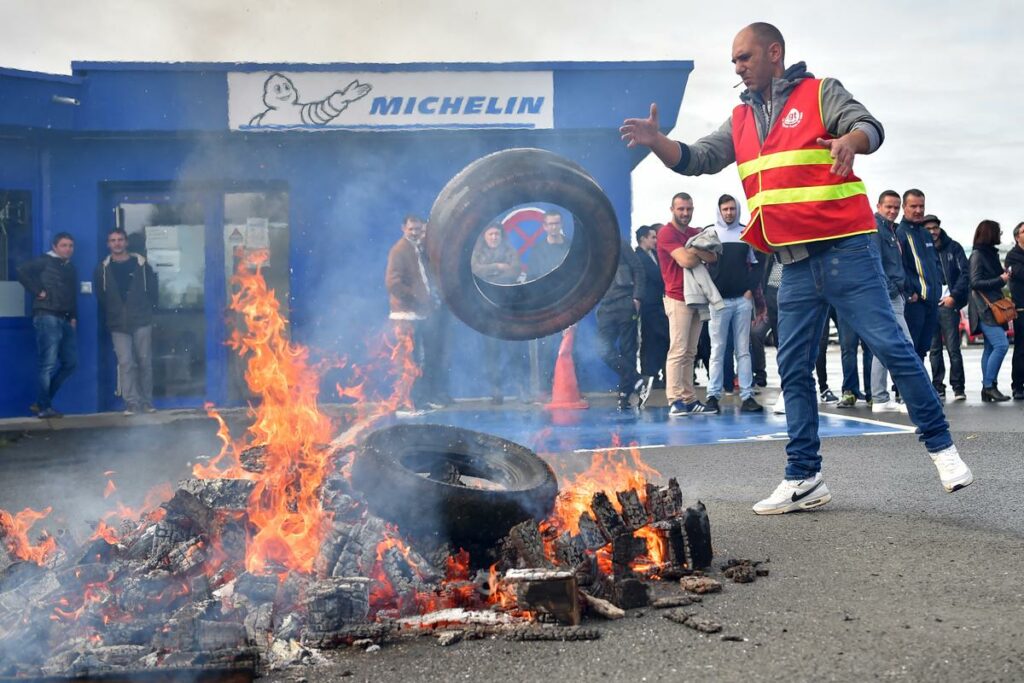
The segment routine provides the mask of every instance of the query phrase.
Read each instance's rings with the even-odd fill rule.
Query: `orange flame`
[[[320,504],[319,490],[330,469],[327,450],[322,446],[329,441],[333,429],[330,420],[318,409],[319,377],[310,365],[308,349],[287,339],[287,323],[273,290],[268,289],[260,270],[270,255],[265,251],[256,251],[243,260],[230,283],[238,289],[232,296],[230,309],[240,314],[244,324],[233,330],[229,345],[248,361],[245,379],[250,389],[262,399],[249,409],[253,420],[245,446],[266,446],[264,471],[258,475],[242,470],[238,456],[242,449],[231,443],[227,426],[211,406],[207,411],[219,421],[218,433],[224,444],[220,454],[206,466],[197,465],[192,472],[199,478],[224,477],[249,478],[257,481],[248,503],[248,517],[255,531],[248,541],[245,564],[250,573],[264,573],[282,566],[309,574],[332,516]]]
[[[579,517],[584,512],[589,512],[593,495],[603,490],[615,508],[621,511],[615,492],[634,488],[643,502],[646,496],[645,482],[659,480],[662,475],[643,461],[635,442],[628,449],[618,448],[618,436],[613,434],[613,448],[595,452],[588,469],[574,476],[559,473],[563,482],[556,500],[555,509],[548,521],[555,529],[575,534],[579,532]]]
[[[56,541],[45,530],[41,535],[40,541],[35,544],[28,539],[28,532],[36,522],[47,517],[52,512],[52,507],[48,507],[41,511],[37,511],[27,508],[13,515],[5,510],[0,509],[0,539],[4,544],[10,554],[22,560],[33,562],[41,567],[56,549]]]

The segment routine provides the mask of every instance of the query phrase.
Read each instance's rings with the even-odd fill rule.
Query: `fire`
[[[238,289],[232,296],[231,309],[240,315],[244,324],[233,330],[229,345],[248,361],[245,379],[250,389],[262,399],[249,409],[253,420],[244,447],[265,446],[264,470],[258,475],[242,470],[238,455],[244,449],[231,442],[227,426],[211,406],[207,411],[218,420],[220,436],[224,444],[220,454],[206,466],[196,465],[193,474],[201,478],[221,477],[250,478],[256,481],[248,506],[248,519],[255,531],[248,540],[245,563],[247,571],[261,574],[282,567],[310,573],[332,515],[320,503],[319,490],[330,470],[329,451],[323,446],[330,440],[333,429],[330,419],[318,409],[319,375],[309,362],[309,349],[287,339],[287,323],[273,290],[268,288],[260,270],[270,255],[265,251],[256,251],[243,260],[230,283]]]
[[[572,477],[560,476],[563,481],[555,505],[555,509],[548,521],[555,529],[575,534],[579,532],[579,517],[584,512],[589,512],[592,499],[595,493],[602,491],[606,493],[614,506],[621,511],[614,492],[635,488],[642,502],[645,498],[645,482],[659,480],[662,474],[642,461],[639,450],[634,443],[627,449],[618,447],[618,436],[613,434],[613,448],[595,452],[588,469]]]
[[[646,556],[638,558],[630,567],[641,574],[656,573],[668,562],[668,550],[665,539],[652,529],[648,527],[642,527],[634,532],[634,537],[645,539],[647,550]]]
[[[46,531],[42,532],[41,537],[38,543],[32,543],[28,537],[28,532],[36,522],[47,517],[52,512],[52,507],[48,507],[41,511],[37,511],[27,508],[18,513],[12,514],[0,508],[0,539],[4,544],[11,555],[25,561],[30,561],[38,565],[42,566],[56,549],[56,541]]]

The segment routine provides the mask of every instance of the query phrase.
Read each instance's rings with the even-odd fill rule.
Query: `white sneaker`
[[[772,411],[775,414],[785,414],[785,404],[784,395],[781,391],[778,398],[773,406]]]
[[[973,482],[973,476],[971,470],[961,459],[954,444],[942,450],[934,453],[929,453],[938,471],[943,486],[946,491],[951,493],[966,487]]]
[[[771,495],[755,504],[752,508],[755,513],[760,515],[781,514],[801,510],[816,508],[824,505],[831,500],[831,496],[819,472],[813,478],[797,481],[783,480]]]
[[[894,399],[891,399],[885,403],[873,402],[871,409],[871,413],[879,413],[894,412],[906,414],[908,413],[907,406],[903,403],[899,402]]]

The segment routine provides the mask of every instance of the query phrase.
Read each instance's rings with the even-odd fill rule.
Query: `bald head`
[[[766,98],[769,93],[772,79],[781,77],[784,72],[784,40],[777,28],[770,24],[758,22],[743,28],[735,37],[732,52],[732,61],[735,66],[735,71],[749,91],[761,93]]]
[[[773,25],[765,22],[756,22],[751,24],[743,30],[750,30],[761,46],[766,49],[773,43],[778,43],[781,49],[781,56],[784,61],[785,54],[785,41],[779,29]]]

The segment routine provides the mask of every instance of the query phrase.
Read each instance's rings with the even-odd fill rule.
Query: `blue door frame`
[[[118,186],[105,188],[103,202],[104,211],[98,237],[100,254],[108,254],[105,241],[110,226],[117,224],[117,208],[122,204],[195,202],[201,204],[205,227],[204,234],[204,310],[205,324],[204,347],[206,360],[204,395],[195,397],[158,398],[154,401],[158,409],[202,407],[206,402],[222,405],[227,402],[227,336],[225,311],[227,298],[224,274],[223,203],[224,188],[173,188],[168,184],[147,184],[143,186]],[[116,364],[109,333],[102,323],[99,327],[100,342],[99,377],[98,385],[100,410],[109,410],[120,407],[120,400],[113,395],[116,382]]]

